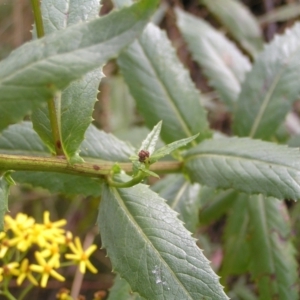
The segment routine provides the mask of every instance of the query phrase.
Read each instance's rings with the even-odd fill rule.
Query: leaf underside
[[[282,199],[286,198],[295,200],[300,199],[300,154],[298,149],[290,148],[283,146],[257,140],[252,140],[248,138],[223,138],[215,140],[206,140],[196,147],[188,151],[185,157],[185,166],[188,173],[192,180],[206,185],[218,188],[231,188],[251,194],[256,193],[261,193]]]

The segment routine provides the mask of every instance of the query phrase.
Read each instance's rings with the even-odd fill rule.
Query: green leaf
[[[245,73],[251,69],[251,66],[248,60],[233,43],[222,34],[205,21],[183,11],[184,10],[176,9],[177,24],[193,56],[194,60],[200,64],[203,68],[205,73],[210,81],[210,85],[215,88],[218,93],[230,110],[232,111],[241,89],[241,84],[245,77]]]
[[[287,21],[300,15],[300,3],[295,2],[297,3],[289,3],[285,5],[275,8],[263,15],[258,18],[259,23],[261,24],[277,22],[283,21]]]
[[[48,150],[43,143],[32,127],[32,123],[24,121],[23,123],[11,125],[1,133],[0,138],[0,153],[5,154],[17,155],[40,156],[49,156],[50,154]]]
[[[49,172],[35,172],[20,171],[12,173],[12,176],[17,183],[29,184],[35,187],[42,187],[54,193],[58,192],[71,195],[81,194],[85,196],[92,195],[99,196],[101,192],[100,185],[100,181],[96,179],[79,176]],[[135,151],[132,147],[124,142],[119,140],[112,135],[99,130],[95,126],[91,125],[86,132],[86,138],[81,146],[83,157],[88,160],[98,159],[122,162],[129,162],[128,157]],[[28,155],[49,156],[50,154],[32,127],[32,122],[21,122],[23,123],[11,125],[0,134],[0,153],[23,155]]]
[[[151,128],[161,120],[165,123],[162,129],[161,136],[164,142],[169,143],[183,138],[190,137],[200,132],[197,141],[201,141],[211,135],[206,117],[206,113],[200,104],[201,98],[188,73],[179,60],[172,46],[165,33],[158,28],[154,24],[149,24],[144,31],[138,40],[128,47],[127,50],[122,52],[117,61],[128,85],[131,93],[136,101],[139,111],[143,116],[148,127]],[[191,145],[197,145],[196,140]]]
[[[121,276],[117,276],[115,279],[114,285],[113,286],[110,290],[107,300],[141,300],[145,299],[141,297],[137,294],[131,292],[131,288],[130,285],[123,279],[119,277]]]
[[[24,184],[28,184],[34,187],[41,187],[48,190],[52,193],[62,193],[68,195],[78,195],[89,196],[91,195],[96,197],[100,196],[101,192],[101,181],[98,179],[73,175],[51,172],[40,172],[20,171],[12,173],[12,177],[17,183]]]
[[[41,8],[43,20],[44,30],[46,34],[52,33],[57,30],[65,28],[67,26],[75,24],[84,21],[90,20],[94,18],[98,17],[100,8],[99,1],[95,0],[71,0],[73,1],[65,0],[50,0],[46,1],[41,1]]]
[[[151,187],[153,191],[157,192],[163,198],[167,200],[167,202],[171,208],[179,213],[179,218],[183,221],[185,226],[190,232],[195,233],[199,223],[199,216],[200,200],[199,193],[201,188],[199,184],[192,184],[182,175],[175,174],[173,175],[169,175],[163,179],[159,181]]]
[[[249,218],[247,206],[247,201],[251,201],[248,195],[244,194],[237,195],[236,193],[233,203],[232,207],[230,207],[226,223],[224,237],[224,259],[222,265],[221,273],[222,279],[230,275],[235,275],[242,274],[247,272],[250,260],[250,255],[251,255],[248,242],[249,237],[248,233],[249,227]],[[251,254],[255,256],[256,252]]]
[[[91,122],[91,117],[98,90],[99,83],[103,75],[101,67],[87,74],[81,79],[73,82],[61,93],[61,98],[57,100],[57,118],[61,126],[60,130],[61,134],[61,139],[60,143],[67,158],[71,163],[83,161],[79,158],[78,149],[84,137],[84,133]],[[43,1],[41,7],[46,35],[59,30],[64,29],[68,26],[95,18],[99,15],[100,6],[97,1],[91,0],[77,0],[70,3],[67,1],[55,1],[49,5],[48,1]],[[33,110],[32,119],[35,129],[54,154],[55,152],[55,142],[52,133],[47,106]]]
[[[98,69],[85,75],[83,79],[78,82],[73,83],[62,93],[61,112],[61,127],[62,147],[69,160],[76,162],[78,159],[78,150],[84,138],[84,134],[92,120],[92,114],[97,97],[99,83],[103,75],[101,69]]]
[[[202,204],[202,208],[201,208],[199,217],[201,226],[202,225],[206,225],[212,223],[212,222],[217,220],[229,210],[236,199],[237,195],[237,192],[231,189],[229,190],[214,191],[214,194],[209,197],[209,199],[206,199],[206,203]],[[203,190],[204,190],[208,189],[203,187],[200,192],[200,194],[201,204],[203,201]]]
[[[34,108],[39,106],[44,102],[53,97],[56,91],[66,88],[70,82],[80,78],[86,73],[100,66],[114,56],[133,40],[141,31],[154,11],[158,1],[148,0],[143,0],[127,8],[112,13],[107,16],[85,23],[71,26],[64,30],[56,32],[41,39],[25,44],[16,50],[7,58],[0,63],[0,101],[1,105],[0,118],[0,130],[4,128],[11,123],[18,121],[26,114]]]
[[[162,126],[162,122],[161,120],[158,124],[153,127],[152,131],[148,134],[146,138],[142,143],[141,147],[140,147],[139,151],[143,150],[147,150],[150,154],[154,152],[161,130]]]
[[[176,141],[161,148],[155,151],[154,152],[151,156],[150,158],[151,160],[151,164],[157,161],[161,158],[171,153],[175,150],[186,145],[197,138],[199,134],[194,135],[194,136]]]
[[[85,134],[85,138],[80,148],[82,157],[92,159],[100,159],[109,161],[122,162],[130,162],[129,157],[134,154],[135,150],[131,145],[122,141],[118,139],[113,135],[97,129],[94,125],[90,125]]]
[[[35,132],[39,135],[40,138],[47,147],[48,148],[48,152],[50,151],[52,155],[56,154],[55,146],[55,142],[53,136],[51,126],[49,115],[49,110],[47,106],[41,106],[43,107],[38,107],[34,109],[33,109],[31,117],[32,124]],[[58,97],[60,97],[61,93],[58,93]]]
[[[252,140],[248,138],[223,138],[215,140],[206,140],[196,147],[188,151],[185,157],[185,167],[187,172],[193,181],[210,186],[221,188],[232,188],[236,190],[248,193],[261,193],[279,198],[300,199],[300,154],[298,149],[290,148],[283,146],[257,140]]]
[[[144,185],[139,184],[131,188],[120,189],[110,188],[104,185],[99,211],[98,223],[104,248],[111,259],[114,271],[120,274],[130,285],[133,291],[137,292],[146,299],[199,299],[203,298],[210,299],[228,299],[218,281],[218,277],[214,273],[205,257],[181,222],[176,217],[176,213],[170,209],[163,199]]]
[[[146,168],[145,164],[141,164],[140,166],[139,164],[139,169],[137,169],[141,171],[146,175],[148,176],[146,177],[150,176],[157,177],[155,178],[160,178],[159,175],[152,171]],[[136,175],[135,172],[134,175]]]
[[[298,290],[298,283],[299,279],[297,269],[297,263],[295,259],[295,250],[291,242],[291,229],[287,210],[284,202],[274,198],[265,198],[261,195],[257,196],[252,196],[248,202],[250,231],[249,236],[249,244],[252,252],[250,268],[250,271],[258,286],[259,294],[259,299],[285,299],[294,300],[299,299]]]
[[[230,34],[239,42],[244,49],[254,57],[261,51],[263,47],[263,43],[262,34],[257,22],[255,18],[246,6],[242,2],[234,0],[211,1],[209,0],[201,0],[201,3],[205,5],[216,17],[228,29]]]
[[[247,75],[242,87],[234,117],[233,128],[236,135],[243,136],[249,136],[264,139],[269,139],[276,131],[279,126],[284,120],[293,102],[299,98],[300,94],[300,86],[298,81],[300,66],[300,24],[296,24],[293,28],[286,31],[284,35],[276,37],[270,44],[266,46],[264,51],[258,56],[252,69]]]
[[[84,158],[89,160],[93,159],[122,162],[129,162],[129,156],[133,154],[135,150],[132,146],[118,139],[111,134],[108,134],[103,131],[97,129],[94,125],[90,125],[85,134],[85,139],[81,145],[81,153]],[[9,154],[28,155],[49,156],[50,154],[46,147],[43,144],[41,140],[32,127],[32,122],[21,122],[23,123],[11,125],[0,134],[0,153]]]
[[[4,216],[5,214],[8,210],[8,201],[9,189],[11,185],[11,181],[10,178],[7,177],[10,175],[6,174],[1,174],[0,179],[0,232],[3,231],[4,231]]]

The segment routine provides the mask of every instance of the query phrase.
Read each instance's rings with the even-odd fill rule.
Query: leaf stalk
[[[64,151],[63,151],[61,139],[60,120],[60,109],[61,95],[61,91],[56,92],[55,96],[47,101],[51,128],[54,146],[56,155],[60,156],[64,155]],[[31,3],[33,11],[37,34],[38,38],[42,38],[44,35],[44,29],[42,16],[40,6],[39,0],[31,0]]]

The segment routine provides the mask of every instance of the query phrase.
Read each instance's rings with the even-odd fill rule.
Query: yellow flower
[[[75,246],[74,243],[69,243],[69,247],[73,253],[74,254],[66,254],[65,256],[66,258],[74,261],[79,264],[79,269],[81,273],[85,273],[87,267],[92,273],[97,273],[97,269],[93,266],[89,260],[89,256],[97,249],[97,245],[92,245],[89,247],[84,251],[83,250],[80,240],[77,236],[75,239]]]
[[[15,275],[13,276],[18,276],[19,272],[18,267],[19,267],[19,263],[17,262],[12,262],[2,266],[3,272],[3,276],[10,276]]]
[[[23,252],[27,251],[31,246],[32,244],[32,229],[34,226],[35,221],[33,218],[29,217],[25,214],[19,213],[14,219],[8,215],[5,216],[5,220],[6,228],[12,231],[14,235],[9,241],[9,246],[16,246],[17,249]]]
[[[25,230],[32,227],[35,222],[35,221],[32,217],[28,217],[27,215],[22,213],[18,213],[14,219],[10,216],[9,215],[5,215],[4,219],[5,219],[6,228],[7,230],[10,229],[16,234]]]
[[[29,267],[29,261],[26,257],[22,262],[20,267],[18,276],[17,280],[17,284],[20,286],[25,279],[26,278],[28,278],[30,282],[34,285],[38,285],[38,283],[34,277],[33,276]]]
[[[50,219],[50,215],[49,211],[45,211],[43,217],[43,228],[44,226],[43,234],[46,239],[51,242],[55,242],[60,244],[64,244],[65,240],[65,230],[61,228],[59,228],[63,226],[67,223],[65,219],[61,219],[61,220],[55,222],[51,222]]]
[[[64,281],[66,279],[65,278],[54,270],[55,266],[57,266],[57,262],[58,258],[57,256],[52,256],[48,262],[45,260],[39,252],[35,252],[35,256],[39,265],[32,264],[29,268],[31,270],[42,274],[41,283],[41,287],[46,287],[48,280],[50,275],[56,279],[60,281]]]
[[[9,239],[5,238],[6,234],[3,232],[1,232],[0,235],[1,235],[0,240],[1,240],[0,243],[0,258],[3,258],[5,255],[10,246]]]
[[[61,219],[61,220],[55,222],[51,222],[50,219],[50,215],[49,211],[45,211],[43,216],[44,224],[47,230],[48,229],[58,229],[58,232],[64,232],[64,230],[63,229],[59,229],[59,227],[61,227],[65,225],[67,223],[65,219]]]
[[[70,296],[70,292],[69,290],[65,288],[61,288],[57,294],[56,295],[56,299],[61,300],[70,300],[74,299]]]

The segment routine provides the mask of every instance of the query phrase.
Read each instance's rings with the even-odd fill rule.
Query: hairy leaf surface
[[[274,39],[257,58],[251,71],[247,75],[242,87],[237,104],[237,108],[234,114],[234,119],[233,128],[236,135],[243,136],[249,136],[264,139],[269,139],[276,131],[278,127],[284,120],[293,102],[299,98],[300,94],[299,76],[300,64],[300,24],[297,24],[291,29],[286,30],[285,34]]]
[[[214,140],[206,140],[196,147],[188,151],[185,158],[185,163],[186,169],[192,180],[200,183],[219,188],[231,188],[248,193],[261,193],[279,198],[300,199],[300,154],[298,149],[290,148],[283,146],[257,140],[252,140],[248,138],[238,138],[234,137]]]
[[[98,90],[99,82],[103,75],[100,67],[87,74],[82,78],[71,83],[61,94],[59,98],[56,102],[57,106],[57,118],[59,121],[61,137],[60,144],[68,160],[72,162],[76,162],[80,161],[78,154],[78,149],[84,137],[84,133],[93,118],[91,117]],[[85,0],[61,1],[54,0],[50,1],[42,1],[41,8],[46,35],[59,30],[64,29],[68,26],[78,23],[94,19],[98,16],[100,8],[99,1],[91,0],[87,1]],[[55,153],[55,144],[57,141],[54,142],[49,118],[48,107],[42,107],[33,111],[32,120],[35,129],[43,140],[46,143],[53,153]]]
[[[249,10],[242,2],[234,0],[211,1],[209,0],[200,0],[217,18],[228,29],[230,33],[242,46],[242,47],[254,57],[262,50],[263,46],[263,41],[261,31],[255,18],[250,12]]]
[[[199,184],[192,184],[182,175],[170,175],[164,178],[151,187],[154,191],[158,193],[163,198],[167,200],[167,202],[171,208],[179,213],[179,218],[183,221],[185,226],[190,232],[195,233],[196,230],[199,223],[199,218],[200,200],[199,193],[201,188]]]
[[[220,299],[228,299],[224,293],[217,277],[210,267],[208,261],[205,257],[181,222],[176,217],[176,213],[159,196],[144,185],[139,184],[131,188],[119,189],[103,186],[102,199],[100,205],[98,222],[103,244],[112,262],[113,267],[130,285],[133,291],[137,291],[141,296],[147,299],[199,299],[203,298]]]
[[[210,83],[217,91],[224,102],[232,111],[241,89],[241,84],[245,77],[245,73],[250,70],[251,66],[248,60],[233,43],[229,40],[221,33],[215,29],[205,21],[176,8],[177,24],[193,56],[194,60],[201,65],[210,81]]]
[[[147,125],[150,129],[162,119],[164,123],[162,128],[161,137],[167,144],[176,140],[192,136],[200,132],[197,142],[211,135],[210,134],[205,112],[200,103],[200,96],[191,79],[187,71],[180,62],[172,46],[165,33],[158,28],[154,24],[149,24],[138,40],[128,47],[118,58],[118,63],[131,92],[136,101],[139,110],[145,119]],[[196,140],[190,145],[197,145]]]
[[[259,299],[288,299],[293,300],[299,299],[298,290],[298,280],[297,263],[295,259],[295,251],[290,238],[291,230],[288,213],[284,202],[274,198],[265,198],[261,195],[257,196],[253,196],[247,202],[249,209],[249,222],[250,226],[249,243],[252,253],[250,268],[251,273],[257,283],[259,291]]]
[[[0,130],[12,123],[18,121],[27,113],[35,107],[39,106],[53,96],[56,91],[66,88],[70,82],[80,78],[86,73],[100,66],[114,56],[138,35],[146,24],[157,4],[157,0],[143,0],[128,8],[112,13],[107,16],[85,23],[71,26],[64,30],[56,32],[41,39],[26,44],[17,49],[7,58],[0,63],[0,101],[1,105],[0,118]]]

